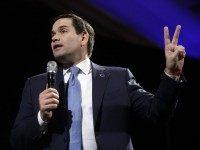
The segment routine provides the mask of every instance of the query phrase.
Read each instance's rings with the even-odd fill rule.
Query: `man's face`
[[[82,38],[81,34],[77,35],[75,29],[72,24],[72,20],[69,18],[61,18],[55,22],[52,28],[52,39],[51,46],[53,53],[54,57],[59,60],[62,59],[60,60],[64,59],[66,61],[71,61],[81,56],[82,51],[81,50],[81,44]]]

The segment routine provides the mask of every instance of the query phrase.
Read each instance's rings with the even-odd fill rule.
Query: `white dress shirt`
[[[94,130],[93,117],[92,96],[92,71],[91,62],[89,58],[87,58],[75,66],[80,69],[80,71],[77,78],[79,80],[81,87],[82,104],[81,102],[82,109],[82,135],[83,149],[86,150],[97,150],[97,146],[95,138]],[[64,80],[65,83],[67,83],[69,79],[70,75],[69,69],[65,69],[67,70],[63,70]],[[41,118],[40,113],[39,111],[38,116],[38,121],[41,126],[43,126],[44,122]]]

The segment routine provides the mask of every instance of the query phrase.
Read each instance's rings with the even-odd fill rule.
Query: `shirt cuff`
[[[167,73],[164,71],[165,74],[172,79],[178,82],[179,82],[180,76],[171,75]]]
[[[41,112],[39,110],[38,114],[37,119],[38,117],[38,122],[40,126],[40,131],[41,129],[42,134],[45,134],[47,130],[47,125],[48,123],[42,120],[41,116]]]
[[[47,125],[47,122],[43,121],[41,117],[41,112],[39,110],[38,114],[37,119],[38,117],[38,122],[40,126],[44,126]]]

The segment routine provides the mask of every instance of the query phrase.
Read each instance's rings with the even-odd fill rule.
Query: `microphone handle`
[[[55,73],[53,72],[48,72],[47,77],[47,83],[48,81],[47,86],[49,88],[54,88],[55,82]]]

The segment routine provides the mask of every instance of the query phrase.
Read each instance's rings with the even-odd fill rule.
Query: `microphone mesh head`
[[[52,73],[56,73],[57,71],[57,63],[54,61],[49,61],[47,64],[47,72]]]

